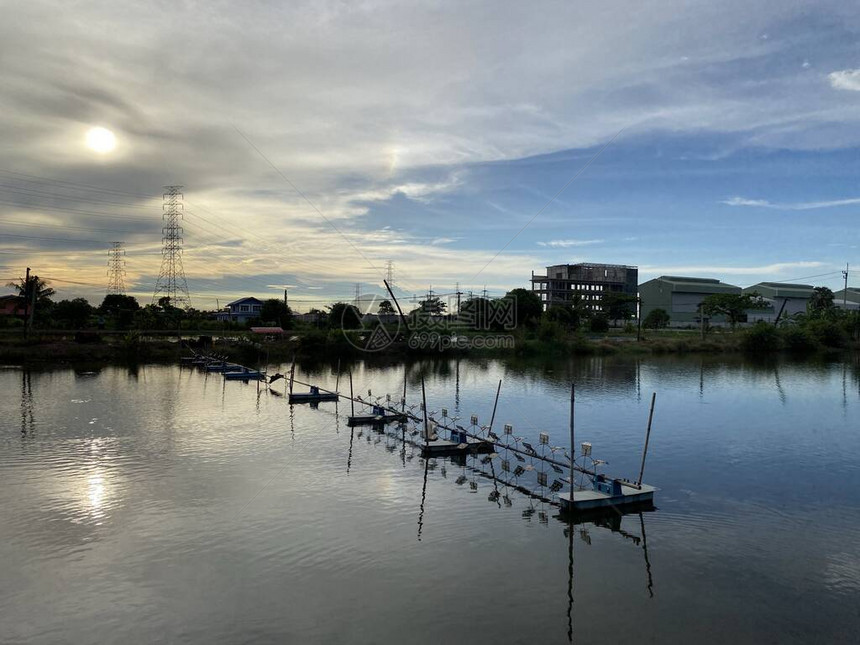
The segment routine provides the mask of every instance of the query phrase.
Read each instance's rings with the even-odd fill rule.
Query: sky
[[[641,282],[663,274],[714,277],[743,287],[762,281],[797,281],[840,289],[846,262],[860,273],[856,211],[860,208],[860,13],[850,1],[477,2],[297,1],[12,2],[4,0],[0,35],[0,276],[4,283],[23,275],[25,266],[49,280],[61,299],[83,296],[98,304],[107,287],[107,251],[113,241],[125,242],[127,292],[150,303],[161,265],[162,196],[165,184],[184,186],[183,263],[193,306],[208,310],[240,296],[281,297],[288,287],[291,306],[300,311],[363,294],[382,293],[387,262],[393,262],[398,297],[463,290],[500,295],[554,264],[584,261],[637,265]],[[117,146],[107,153],[87,146],[87,134],[96,126],[112,131]]]

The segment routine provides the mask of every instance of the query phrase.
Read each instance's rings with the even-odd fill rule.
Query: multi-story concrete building
[[[532,289],[541,299],[544,310],[556,305],[570,305],[576,295],[581,297],[585,304],[594,311],[603,310],[603,298],[608,293],[622,293],[636,297],[638,280],[638,268],[634,266],[588,263],[556,265],[546,267],[546,275],[540,276],[532,274],[531,281]],[[630,307],[635,313],[635,303]]]
[[[669,314],[671,326],[693,325],[701,321],[699,307],[706,297],[713,294],[742,294],[741,287],[724,283],[717,279],[692,277],[668,276],[661,276],[639,285],[640,311],[643,321],[653,309],[663,309]],[[724,316],[713,316],[710,323],[726,323]]]

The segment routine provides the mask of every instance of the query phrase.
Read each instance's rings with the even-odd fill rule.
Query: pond
[[[346,427],[349,403],[288,406],[284,381],[261,387],[178,366],[87,367],[37,371],[12,366],[0,370],[3,430],[0,436],[0,634],[4,643],[84,642],[521,643],[539,642],[772,643],[856,642],[860,626],[860,373],[856,362],[776,362],[761,364],[728,357],[591,357],[560,360],[443,360],[350,366],[356,394],[399,398],[406,380],[408,405],[419,403],[423,377],[429,410],[489,424],[498,382],[503,381],[494,428],[511,423],[514,434],[537,446],[540,431],[549,432],[551,445],[568,448],[569,383],[576,381],[576,439],[591,442],[607,473],[634,478],[638,475],[652,391],[658,393],[644,481],[657,487],[656,510],[569,525],[530,471],[518,483],[550,500],[544,502],[506,485],[498,456],[489,462],[496,481],[479,460],[425,459],[398,435]],[[297,379],[348,392],[347,368],[338,376],[334,364],[298,365]],[[272,366],[268,372],[288,373],[289,365]]]

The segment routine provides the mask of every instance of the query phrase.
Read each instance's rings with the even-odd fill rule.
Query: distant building
[[[743,289],[743,293],[748,294],[757,293],[765,299],[768,304],[768,308],[760,311],[749,311],[748,316],[748,322],[764,321],[769,322],[776,322],[777,318],[782,320],[799,313],[805,313],[814,289],[812,285],[769,282],[763,282]]]
[[[576,295],[580,296],[588,307],[594,311],[603,310],[603,297],[610,292],[629,294],[633,297],[637,296],[638,268],[634,266],[587,263],[577,264],[555,265],[546,267],[546,275],[540,276],[532,274],[531,281],[532,290],[540,297],[544,310],[556,305],[570,305]],[[635,310],[635,305],[631,305],[631,309]]]
[[[856,310],[860,309],[860,287],[850,287],[840,290],[834,293],[834,304],[838,307],[856,311]]]
[[[17,295],[8,295],[6,296],[0,296],[0,316],[24,316],[26,309],[24,299]]]
[[[650,312],[656,309],[663,309],[669,314],[671,326],[691,325],[700,322],[699,306],[707,296],[715,294],[742,294],[741,287],[724,283],[717,279],[692,277],[668,276],[661,276],[639,285],[639,296],[641,300],[640,314],[644,320]],[[726,323],[725,316],[715,316],[710,319],[710,323]]]
[[[257,298],[251,297],[245,297],[227,304],[223,310],[218,312],[216,316],[219,321],[234,322],[244,323],[250,320],[259,318],[263,302]]]

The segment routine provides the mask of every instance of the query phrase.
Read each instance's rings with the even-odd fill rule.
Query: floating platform
[[[492,442],[465,436],[459,437],[455,435],[458,433],[452,433],[452,440],[436,439],[429,442],[421,446],[422,455],[427,456],[446,456],[469,453],[489,453],[494,451],[494,445]]]
[[[572,500],[570,491],[559,494],[562,511],[572,512],[587,511],[604,508],[621,508],[629,506],[649,505],[653,503],[653,499],[656,488],[645,484],[637,485],[626,480],[611,479],[599,474],[595,479],[593,489],[573,491]]]
[[[234,371],[224,372],[223,375],[226,380],[260,380],[264,378],[264,374],[255,370],[248,370],[244,368],[242,371]]]
[[[399,413],[391,413],[377,410],[377,414],[363,415],[356,415],[347,417],[347,426],[351,427],[371,425],[383,425],[395,422],[402,422],[407,420],[407,415]]]
[[[289,393],[289,404],[313,403],[326,402],[337,402],[340,398],[338,393],[332,392],[327,392],[321,391],[317,386],[311,386],[309,392],[303,393]]]
[[[227,363],[222,363],[211,363],[205,366],[204,367],[205,371],[218,373],[241,372],[246,369],[242,365]]]

